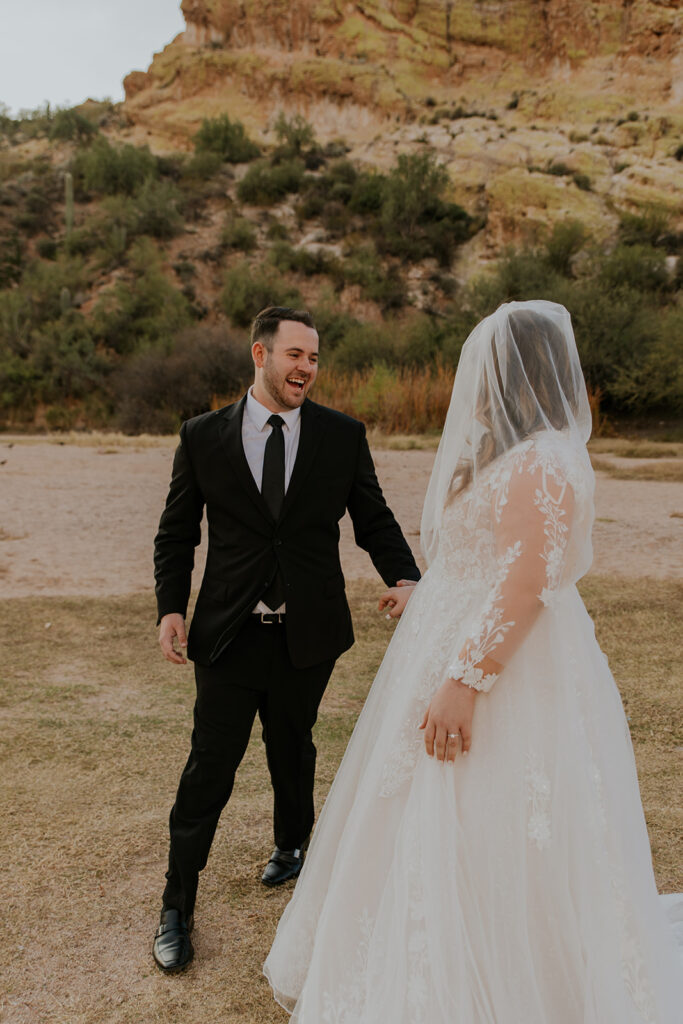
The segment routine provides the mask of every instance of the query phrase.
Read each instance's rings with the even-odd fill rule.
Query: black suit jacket
[[[356,542],[368,552],[385,583],[391,587],[401,578],[418,579],[420,575],[410,549],[384,499],[377,480],[363,425],[358,421],[308,400],[302,405],[299,448],[279,520],[274,521],[256,485],[245,456],[241,430],[246,397],[234,404],[183,423],[169,493],[155,542],[155,576],[159,618],[172,611],[186,615],[196,545],[200,539],[200,525],[205,505],[209,535],[207,563],[188,638],[188,657],[203,665],[215,661],[229,644],[280,568],[286,589],[286,626],[289,654],[295,667],[306,667],[337,656],[352,645],[354,637],[339,556],[339,522],[348,507],[353,522]]]

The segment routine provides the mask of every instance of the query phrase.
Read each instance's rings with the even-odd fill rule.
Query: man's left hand
[[[402,580],[397,583],[396,587],[390,588],[381,595],[378,607],[379,611],[388,609],[386,618],[400,618],[413,592],[415,581]]]

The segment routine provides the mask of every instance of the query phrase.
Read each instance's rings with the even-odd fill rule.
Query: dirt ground
[[[233,797],[221,821],[202,885],[195,933],[196,961],[182,976],[168,978],[156,971],[150,953],[165,862],[167,813],[187,752],[194,687],[191,667],[170,668],[156,648],[152,586],[152,544],[170,475],[174,440],[84,439],[74,442],[0,437],[0,605],[4,638],[0,677],[0,801],[4,826],[0,831],[0,904],[6,912],[0,950],[0,1022],[18,1024],[284,1024],[287,1016],[274,1003],[260,968],[292,889],[265,891],[258,881],[272,841],[272,801],[259,731],[255,728]],[[681,780],[680,667],[677,621],[682,576],[683,483],[672,480],[621,479],[605,471],[598,474],[594,569],[580,588],[620,687],[633,739],[658,885],[662,891],[680,891]],[[355,547],[349,522],[342,523],[342,551],[358,642],[338,663],[318,723],[317,807],[322,804],[393,628],[375,609],[381,584],[366,554]],[[418,552],[420,512],[434,451],[379,449],[374,452],[380,481],[411,545]],[[630,473],[637,460],[617,459],[611,468]]]
[[[162,438],[139,447],[127,445],[81,445],[8,438],[0,440],[0,590],[5,597],[73,595],[116,595],[149,590],[152,580],[152,543],[169,483],[174,440]],[[597,473],[594,573],[669,579],[683,578],[683,483],[620,479]],[[419,549],[420,512],[434,456],[434,452],[375,450],[377,473],[386,497],[417,556]],[[355,546],[348,516],[342,523],[342,559],[347,578],[377,578],[369,557]],[[202,565],[205,551],[200,550],[196,565]]]

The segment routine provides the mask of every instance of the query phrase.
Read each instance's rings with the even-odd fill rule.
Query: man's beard
[[[267,356],[263,369],[263,385],[270,395],[272,399],[280,405],[288,409],[294,409],[300,407],[303,398],[307,392],[308,378],[306,381],[302,390],[298,394],[292,395],[287,394],[285,381],[278,378],[274,372],[269,368],[270,358]]]

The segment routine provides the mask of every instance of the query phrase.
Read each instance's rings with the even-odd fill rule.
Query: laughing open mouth
[[[287,383],[289,384],[299,391],[303,391],[306,382],[303,378],[299,377],[292,377],[287,379]]]

